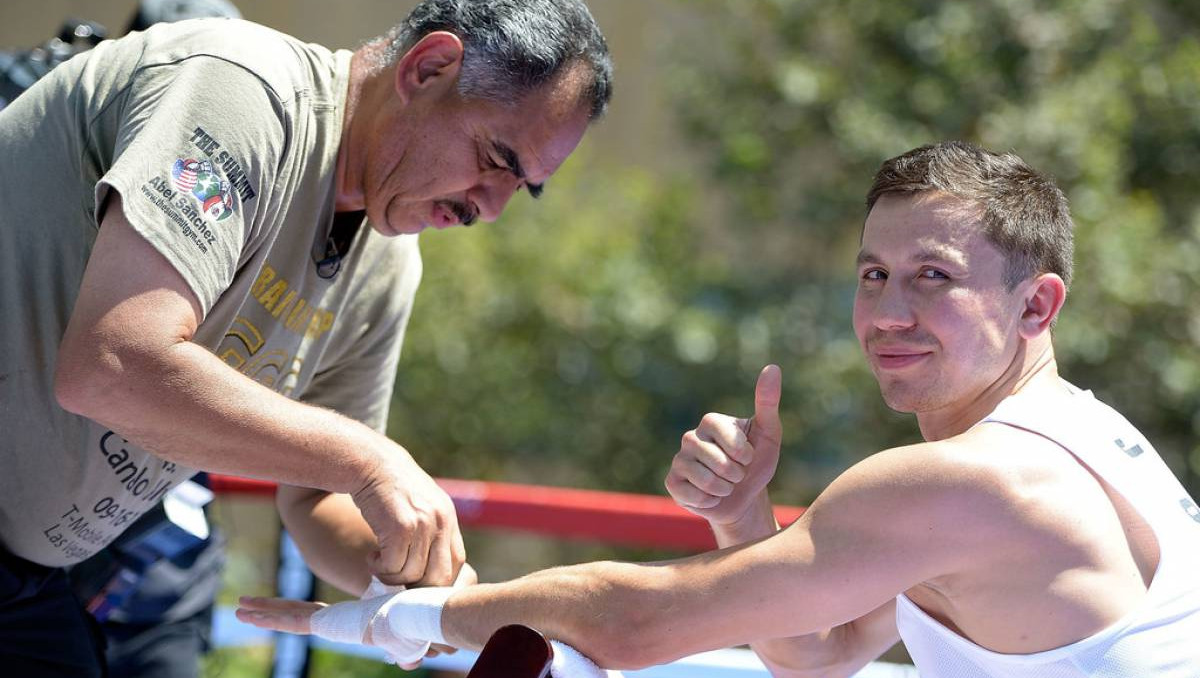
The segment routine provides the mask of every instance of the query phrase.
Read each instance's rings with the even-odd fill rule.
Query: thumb
[[[751,444],[758,448],[761,441],[766,441],[776,446],[780,446],[782,435],[782,426],[779,415],[779,405],[781,397],[782,381],[781,369],[776,365],[772,364],[765,367],[759,375],[755,390],[755,412],[751,432]]]

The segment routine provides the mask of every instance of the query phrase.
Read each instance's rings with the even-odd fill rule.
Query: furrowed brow
[[[534,184],[526,181],[526,175],[517,153],[508,145],[497,140],[493,145],[497,153],[508,167],[511,173],[519,179],[526,182],[526,187],[531,197],[537,199],[541,197],[544,189],[544,184]]]

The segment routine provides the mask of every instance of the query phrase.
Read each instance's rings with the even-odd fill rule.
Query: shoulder
[[[1036,461],[1052,443],[1033,434],[1002,426],[981,426],[954,438],[888,449],[866,458],[839,476],[813,504],[813,509],[835,509],[838,524],[879,523],[879,528],[900,539],[932,539],[951,548],[985,548],[1020,531],[1029,505],[1044,484],[1055,478],[1057,459],[1049,467]]]
[[[227,71],[241,70],[252,75],[281,100],[290,99],[294,93],[311,89],[314,78],[333,75],[334,63],[332,52],[322,47],[302,42],[281,32],[247,21],[228,19],[203,19],[157,25],[131,38],[141,43],[141,66],[145,68],[178,65],[195,62],[202,67]]]

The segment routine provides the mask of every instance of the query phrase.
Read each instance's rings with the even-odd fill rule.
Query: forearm
[[[670,576],[665,570],[651,566],[609,562],[596,562],[541,571],[504,584],[482,584],[465,588],[449,598],[442,612],[442,631],[451,645],[477,649],[502,625],[520,623],[536,628],[548,637],[568,643],[606,668],[631,668],[680,656],[652,641],[640,631],[663,626],[660,619],[663,608],[657,603],[668,597]]]
[[[101,344],[90,356],[91,365],[59,365],[60,399],[66,408],[99,422],[166,460],[209,471],[233,473],[337,492],[355,492],[379,462],[382,450],[390,449],[407,459],[402,450],[372,429],[334,412],[293,401],[238,373],[201,346],[186,340],[161,347]],[[74,367],[80,375],[63,374]],[[63,394],[62,382],[69,384]]]
[[[284,525],[302,553],[307,564],[319,578],[352,595],[361,596],[371,580],[366,561],[370,553],[378,548],[377,540],[349,496],[304,488],[281,486],[276,501]]]
[[[747,643],[756,639],[809,634],[834,625],[835,616],[841,613],[823,577],[805,577],[806,543],[787,538],[786,531],[773,538],[669,562],[641,564],[606,562],[555,568],[503,584],[473,586],[449,597],[442,618],[442,629],[449,643],[477,647],[501,625],[522,622],[576,647],[606,668],[628,668],[665,663],[693,653]]]
[[[776,678],[837,678],[853,676],[899,640],[895,625],[895,605],[893,600],[857,619],[821,632],[795,637],[770,639],[751,643],[751,647]]]

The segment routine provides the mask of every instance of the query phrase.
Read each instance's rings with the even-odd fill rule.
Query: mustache
[[[938,346],[936,339],[926,332],[916,328],[899,331],[884,331],[876,328],[871,330],[866,336],[865,341],[867,348],[876,350],[894,347],[902,347],[910,349],[934,348]]]
[[[438,201],[437,204],[451,211],[462,225],[467,226],[473,225],[478,219],[478,213],[465,203],[451,200]]]

